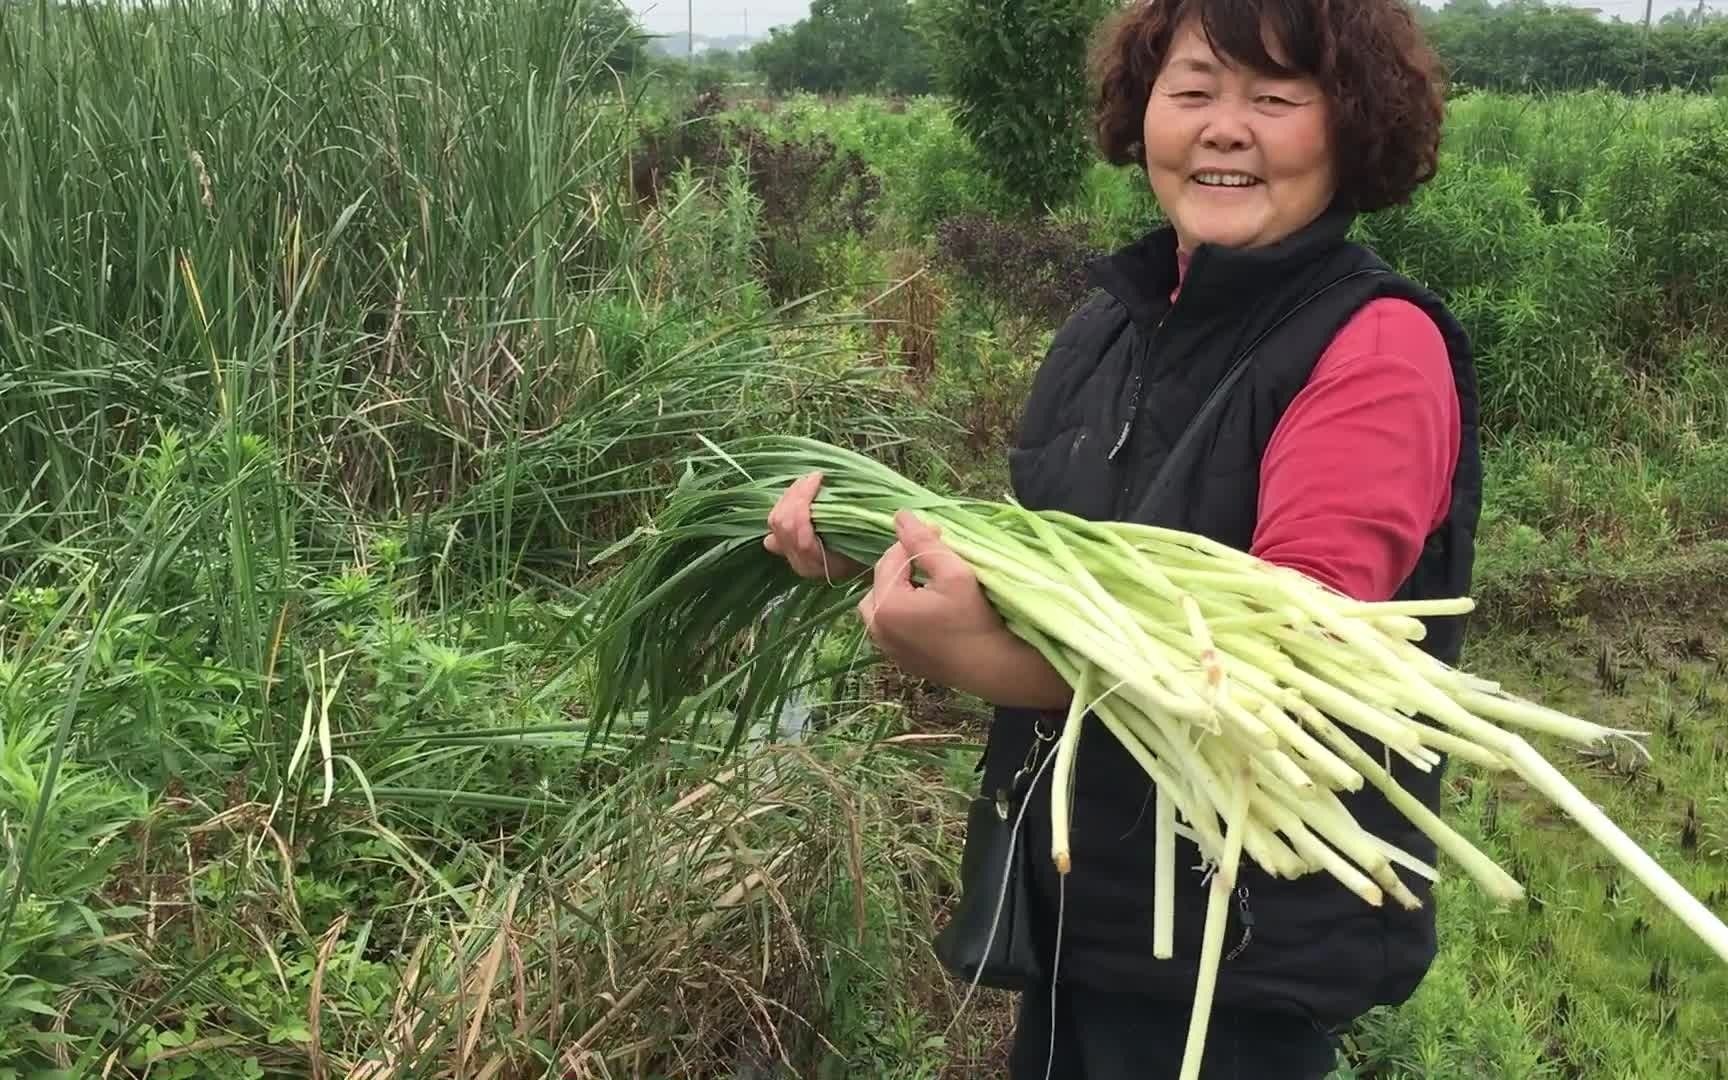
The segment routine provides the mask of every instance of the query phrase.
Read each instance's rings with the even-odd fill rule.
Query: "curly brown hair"
[[[1359,212],[1370,212],[1403,203],[1436,172],[1444,110],[1444,76],[1440,60],[1426,41],[1406,0],[1138,0],[1103,23],[1092,47],[1092,73],[1096,88],[1096,136],[1105,158],[1115,165],[1144,164],[1142,144],[1143,120],[1151,89],[1177,28],[1196,15],[1201,32],[1216,53],[1238,64],[1279,78],[1312,77],[1328,97],[1340,199]],[[1288,64],[1280,64],[1267,49],[1268,32]]]

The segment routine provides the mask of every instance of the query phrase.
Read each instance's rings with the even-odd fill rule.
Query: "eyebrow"
[[[1184,69],[1205,74],[1212,74],[1218,70],[1217,66],[1209,61],[1191,57],[1179,57],[1171,60],[1169,66],[1173,69]]]

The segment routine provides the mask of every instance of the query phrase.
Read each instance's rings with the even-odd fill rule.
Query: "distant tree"
[[[1086,55],[1091,36],[1115,0],[924,0],[919,5],[919,25],[935,63],[937,85],[951,100],[957,124],[969,137],[1000,182],[1032,210],[1059,202],[1073,191],[1090,153],[1090,127],[1085,118],[1088,95]]]
[[[750,81],[754,74],[750,66],[747,54],[720,48],[710,48],[696,55],[688,77],[698,93],[724,89],[728,85]]]
[[[634,71],[644,66],[648,56],[647,39],[632,15],[620,0],[578,0],[578,15],[585,30],[584,36],[587,42],[607,50],[606,63],[615,70],[623,72]]]
[[[775,92],[802,90],[819,93],[872,93],[920,94],[930,91],[932,81],[929,62],[922,42],[911,29],[911,7],[907,0],[813,0],[810,16],[788,28],[775,28],[768,39],[751,49],[751,60]]]
[[[1670,87],[1708,88],[1713,80],[1728,74],[1728,20],[1696,17],[1695,12],[1664,20],[1649,32],[1639,23],[1603,20],[1586,11],[1548,5],[1538,0],[1515,0],[1495,7],[1484,0],[1449,0],[1445,7],[1424,17],[1426,28],[1457,84],[1488,89],[1517,90],[1551,90],[1603,86],[1629,91]]]

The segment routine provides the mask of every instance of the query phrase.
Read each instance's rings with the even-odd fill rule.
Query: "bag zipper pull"
[[[1229,962],[1238,957],[1248,946],[1252,937],[1252,930],[1255,920],[1248,902],[1248,891],[1246,886],[1239,886],[1237,891],[1239,908],[1240,922],[1243,928],[1243,935],[1241,940],[1224,959]]]

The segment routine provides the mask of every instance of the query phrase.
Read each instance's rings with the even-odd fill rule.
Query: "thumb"
[[[933,581],[957,576],[973,576],[969,565],[940,539],[940,529],[921,520],[909,511],[901,510],[895,516],[896,533],[901,546],[913,560],[915,567],[922,570],[926,578]]]

